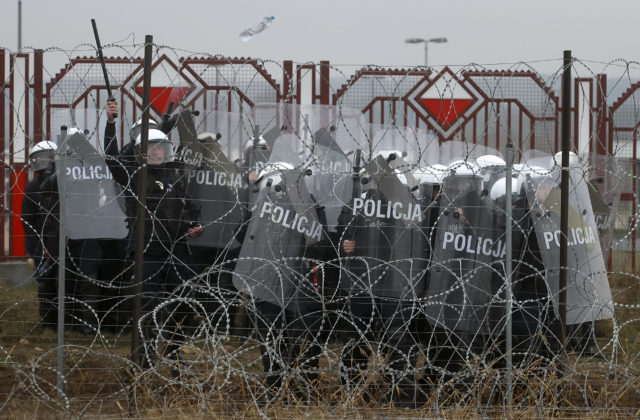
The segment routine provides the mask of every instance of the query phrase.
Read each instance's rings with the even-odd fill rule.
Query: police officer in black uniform
[[[118,104],[114,101],[107,104],[106,111],[108,120],[105,128],[104,141],[104,148],[108,158],[107,163],[116,182],[128,191],[126,198],[126,208],[130,223],[130,233],[134,236],[136,223],[145,223],[145,246],[143,258],[142,312],[149,315],[153,310],[160,310],[161,329],[166,329],[172,337],[182,333],[178,330],[190,313],[181,305],[159,308],[165,299],[188,295],[189,291],[184,289],[184,283],[196,274],[191,268],[186,243],[186,236],[196,237],[202,234],[203,229],[199,221],[200,209],[188,198],[184,181],[179,172],[165,165],[173,160],[173,147],[166,134],[158,129],[149,129],[149,149],[147,155],[147,201],[144,221],[139,220],[135,217],[137,204],[139,159],[133,164],[130,160],[123,162],[118,159],[118,150],[114,115],[118,112]],[[156,328],[151,328],[152,316],[145,316],[144,341],[154,338]],[[142,135],[138,135],[135,148],[139,158],[139,147]],[[175,343],[167,347],[170,352],[178,352]],[[153,354],[148,354],[145,363],[154,358]]]
[[[25,234],[26,250],[29,256],[35,261],[35,276],[38,286],[38,297],[40,321],[44,328],[55,330],[57,321],[57,311],[55,301],[57,293],[57,275],[55,259],[49,253],[53,246],[57,246],[58,237],[44,236],[44,221],[48,210],[42,207],[40,188],[42,182],[54,172],[54,161],[57,145],[53,142],[44,140],[36,144],[29,156],[29,160],[33,173],[33,177],[26,187],[22,205],[22,222]]]
[[[67,239],[65,253],[66,257],[65,286],[67,300],[65,314],[65,325],[86,335],[94,334],[99,322],[96,313],[99,297],[99,289],[97,284],[98,274],[98,266],[102,258],[102,253],[96,239],[82,237],[78,239]],[[41,207],[48,210],[44,215],[42,222],[46,250],[51,257],[58,257],[60,253],[58,240],[60,233],[60,215],[58,185],[59,181],[56,173],[53,171],[41,181],[39,194]],[[82,133],[78,128],[72,128],[67,132],[66,140],[74,133]]]
[[[378,156],[375,160],[369,163],[363,179],[368,189],[358,197],[356,187],[353,202],[344,207],[339,220],[343,229],[342,242],[343,271],[339,284],[348,295],[346,309],[346,341],[342,359],[342,381],[352,393],[355,387],[365,384],[364,372],[374,348],[388,356],[385,377],[388,383],[382,395],[389,402],[394,401],[398,406],[416,407],[415,369],[417,342],[411,330],[411,324],[418,312],[417,301],[424,287],[424,271],[427,265],[423,255],[425,244],[421,229],[422,209],[382,156]]]
[[[131,302],[128,297],[135,293],[134,287],[130,281],[133,271],[134,259],[132,259],[135,243],[133,232],[130,231],[125,239],[99,239],[98,241],[103,253],[103,257],[98,269],[99,277],[105,284],[101,290],[101,294],[99,312],[102,319],[102,325],[106,330],[116,332],[122,329],[129,329],[128,324],[131,320]],[[132,125],[129,134],[129,141],[122,148],[116,157],[117,161],[126,166],[136,167],[135,141],[141,130],[141,118]],[[128,226],[133,226],[136,214],[128,211]],[[161,125],[151,118],[149,122],[149,128],[161,128]],[[125,189],[122,193],[124,197],[130,196],[132,192]],[[122,189],[122,185],[116,184],[118,188]]]

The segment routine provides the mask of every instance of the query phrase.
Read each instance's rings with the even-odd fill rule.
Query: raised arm
[[[106,156],[106,162],[116,182],[126,188],[130,182],[129,173],[126,167],[126,163],[119,159],[119,153],[118,142],[116,132],[116,127],[114,115],[117,115],[118,111],[118,106],[116,101],[109,101],[105,110],[107,115],[107,122],[104,133],[104,148]]]

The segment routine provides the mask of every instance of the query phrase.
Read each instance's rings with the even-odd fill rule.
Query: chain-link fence
[[[327,63],[298,63],[209,56],[153,45],[152,65],[144,69],[143,46],[120,48],[122,56],[105,59],[114,102],[109,99],[101,66],[93,51],[0,51],[3,222],[3,276],[0,303],[0,411],[4,416],[153,417],[465,417],[495,416],[621,418],[639,415],[640,294],[636,268],[636,128],[640,120],[634,62],[588,63],[575,59],[552,74],[540,74],[527,62],[494,69],[477,65],[399,70],[369,66],[350,72]],[[563,115],[569,123],[570,152],[562,162]]]

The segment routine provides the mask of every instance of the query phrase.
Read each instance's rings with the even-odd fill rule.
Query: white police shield
[[[424,273],[427,263],[424,252],[426,239],[421,228],[423,213],[419,202],[399,179],[396,171],[391,168],[385,158],[379,156],[365,166],[365,191],[350,204],[343,209],[344,239],[355,241],[355,250],[350,253],[343,253],[345,269],[341,275],[340,284],[343,289],[351,294],[366,293],[376,296],[406,299],[416,299],[422,293],[424,286]]]
[[[128,233],[125,213],[118,199],[118,190],[103,156],[92,146],[83,134],[77,132],[67,136],[59,147],[60,158],[58,163],[61,167],[63,176],[57,179],[59,191],[60,183],[64,182],[66,214],[66,234],[68,238],[73,239],[106,238],[119,239],[126,237]]]
[[[569,186],[569,216],[567,278],[567,306],[566,320],[568,325],[594,321],[613,317],[614,308],[598,232],[598,228],[590,198],[589,183],[579,161],[570,167]],[[560,229],[561,195],[561,168],[551,162],[546,172],[536,171],[524,175],[523,185],[525,185],[528,201],[531,208],[530,214],[544,266],[546,283],[556,314],[558,314],[561,233]]]
[[[453,168],[449,175],[444,178],[440,197],[440,214],[433,228],[435,239],[425,303],[425,312],[431,324],[451,331],[481,333],[486,334],[490,331],[489,308],[495,292],[492,282],[492,262],[504,258],[505,250],[505,242],[500,233],[494,231],[492,209],[483,187],[483,179],[476,168],[469,170],[465,167]]]
[[[327,221],[327,229],[331,232],[336,232],[338,225],[338,218],[343,207],[351,200],[353,187],[352,172],[352,165],[350,160],[334,137],[336,130],[322,128],[314,133],[314,140],[307,168],[311,171],[311,175],[306,178],[309,191],[320,206],[324,208]]]
[[[284,308],[292,304],[297,288],[304,278],[310,266],[309,261],[304,258],[305,250],[323,239],[323,227],[317,216],[318,207],[307,190],[304,171],[300,167],[300,155],[296,150],[296,136],[283,136],[276,141],[270,161],[265,166],[257,183],[259,189],[256,200],[251,207],[252,215],[250,219],[233,276],[233,283],[236,288],[247,293],[254,299],[269,302]]]

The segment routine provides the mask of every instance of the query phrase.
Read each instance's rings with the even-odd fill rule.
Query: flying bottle
[[[274,16],[267,16],[263,18],[256,24],[240,33],[239,36],[242,41],[246,42],[253,38],[256,35],[263,31],[270,26],[275,18]]]

